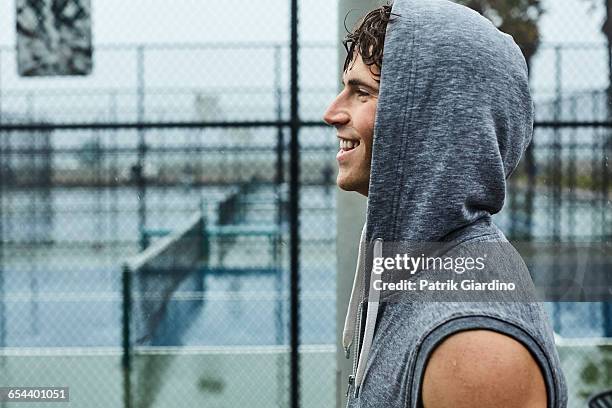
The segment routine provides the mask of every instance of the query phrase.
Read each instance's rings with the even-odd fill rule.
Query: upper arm
[[[518,341],[508,336],[489,330],[471,330],[457,333],[447,338],[433,351],[425,369],[422,387],[423,408],[467,407],[524,408],[545,408],[547,403],[546,389],[540,369],[528,350]]]

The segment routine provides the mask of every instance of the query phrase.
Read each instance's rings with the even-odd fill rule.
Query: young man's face
[[[323,117],[326,123],[334,126],[337,130],[340,146],[337,158],[339,169],[337,183],[340,188],[347,191],[355,191],[367,196],[369,183],[373,135],[379,87],[375,79],[374,73],[379,74],[378,68],[374,66],[368,66],[363,63],[361,56],[357,53],[353,63],[349,65],[343,76],[344,89],[337,96],[327,109]]]

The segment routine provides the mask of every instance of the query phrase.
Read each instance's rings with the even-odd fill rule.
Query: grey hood
[[[534,111],[529,89],[527,66],[521,51],[510,36],[501,32],[488,20],[471,9],[443,0],[397,0],[392,13],[399,14],[387,27],[374,139],[368,207],[367,241],[380,237],[386,241],[439,241],[454,231],[481,218],[489,218],[503,207],[505,195],[505,181],[515,169],[532,136]]]
[[[387,27],[374,136],[366,223],[360,247],[361,257],[357,270],[345,325],[343,344],[347,350],[355,337],[359,340],[361,321],[359,310],[369,278],[364,263],[363,249],[376,240],[398,242],[433,242],[450,240],[462,229],[487,221],[503,208],[507,180],[513,172],[532,138],[534,109],[529,89],[527,65],[521,51],[510,36],[499,31],[490,21],[466,7],[444,0],[396,0],[392,11],[395,15]],[[373,335],[378,309],[377,293],[370,293],[362,347],[356,346],[356,354],[361,347],[355,382],[359,386]]]

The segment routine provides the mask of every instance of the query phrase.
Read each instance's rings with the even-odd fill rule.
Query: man
[[[526,62],[514,41],[473,10],[444,0],[396,0],[393,6],[386,6],[368,13],[345,41],[348,53],[342,77],[344,88],[324,113],[324,120],[336,128],[339,141],[337,186],[368,196],[367,220],[363,230],[358,265],[343,335],[348,357],[353,345],[353,374],[349,377],[348,407],[495,407],[566,407],[567,392],[549,321],[540,303],[520,301],[518,297],[512,302],[434,302],[423,292],[404,293],[399,301],[382,303],[372,287],[363,246],[386,242],[421,243],[425,242],[498,243],[505,253],[491,264],[494,271],[508,279],[515,279],[520,290],[529,294],[532,289],[528,269],[500,231],[490,219],[503,208],[506,183],[531,140],[533,128],[533,104],[530,96]]]

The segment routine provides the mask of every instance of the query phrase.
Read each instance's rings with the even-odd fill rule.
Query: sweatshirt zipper
[[[350,394],[351,390],[355,385],[355,377],[358,363],[359,345],[361,326],[362,306],[363,302],[363,298],[362,296],[356,319],[356,330],[353,336],[354,349],[353,358],[352,371],[348,378],[348,384],[346,394],[347,399],[346,404],[346,408],[348,408],[350,400]],[[349,353],[350,347],[345,352]]]
[[[361,331],[363,308],[365,298],[366,294],[366,288],[370,285],[364,283],[362,288],[358,312],[355,319],[356,321],[356,329],[353,335],[353,340],[354,346],[353,351],[353,357],[352,372],[348,379],[348,383],[346,395],[347,399],[346,406],[348,408],[350,399],[349,396],[351,389],[355,387],[355,379],[360,351],[359,349],[360,345]],[[350,354],[350,345],[345,351],[347,359]],[[365,275],[363,278],[365,282]]]
[[[356,377],[362,350],[360,350],[361,334],[361,327],[363,323],[363,309],[366,297],[370,289],[370,282],[371,278],[364,273],[363,279],[364,280],[361,293],[360,304],[356,325],[358,326],[354,336],[356,335],[355,346],[353,358],[353,366],[352,373],[349,377],[347,392],[347,408],[349,404],[350,398],[348,398],[352,386],[354,389],[354,398],[358,398],[361,384],[357,384]],[[376,245],[374,249],[374,256],[382,256],[382,250],[383,240],[380,238],[373,240],[379,242],[378,251]],[[366,267],[364,263],[364,271],[365,273]],[[362,363],[366,364],[366,360]],[[370,306],[367,303],[366,306]],[[366,333],[367,331],[367,325],[366,327]]]

